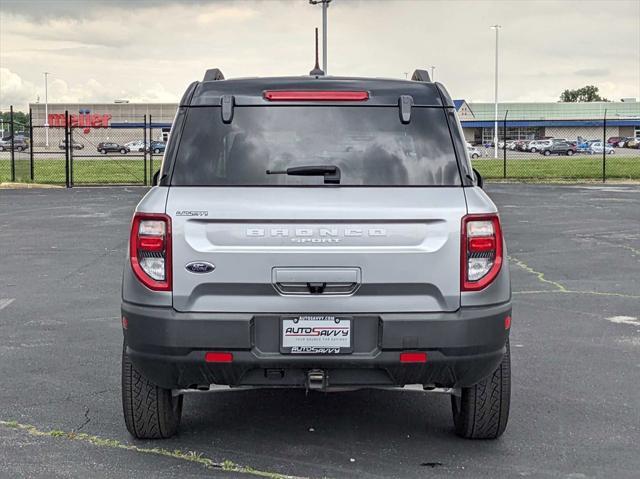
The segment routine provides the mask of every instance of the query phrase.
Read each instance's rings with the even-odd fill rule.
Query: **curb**
[[[2,182],[0,185],[0,189],[51,189],[64,188],[64,186],[46,184],[30,183],[22,183]]]

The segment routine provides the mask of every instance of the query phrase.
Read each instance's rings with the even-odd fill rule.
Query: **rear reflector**
[[[210,363],[231,363],[233,360],[233,354],[229,352],[207,352],[205,355],[205,362]]]
[[[366,101],[369,97],[368,91],[298,91],[276,90],[268,90],[263,92],[264,99],[271,101]]]
[[[509,330],[511,326],[511,322],[512,320],[511,316],[506,316],[505,319],[504,324],[505,330]]]
[[[400,363],[426,363],[427,359],[427,356],[425,352],[404,352],[400,354]]]
[[[128,319],[124,316],[122,316],[121,320],[122,324],[122,328],[125,330],[129,329],[128,328]]]

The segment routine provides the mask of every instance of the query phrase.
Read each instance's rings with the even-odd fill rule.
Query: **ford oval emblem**
[[[189,271],[193,273],[208,273],[212,272],[215,268],[213,264],[206,262],[189,262],[185,268]]]

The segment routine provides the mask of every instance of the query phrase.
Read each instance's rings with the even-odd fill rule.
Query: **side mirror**
[[[155,172],[152,179],[152,186],[157,186],[159,182],[159,180],[160,170],[159,170]]]
[[[478,187],[483,188],[483,180],[482,176],[477,169],[473,168],[473,172],[475,177],[476,183]]]

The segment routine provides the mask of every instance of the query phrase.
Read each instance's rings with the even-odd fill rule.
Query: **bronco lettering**
[[[245,232],[246,236],[251,237],[292,237],[292,241],[301,242],[304,237],[310,241],[317,242],[339,242],[339,236],[348,237],[361,237],[365,236],[372,237],[380,237],[387,236],[387,231],[383,228],[364,228],[346,227],[342,229],[334,227],[321,226],[312,228],[308,227],[291,229],[281,227],[268,229],[268,228],[255,227],[247,228]],[[324,238],[324,241],[319,240]]]

